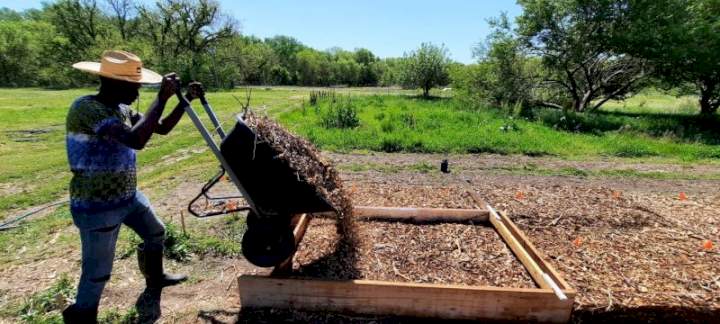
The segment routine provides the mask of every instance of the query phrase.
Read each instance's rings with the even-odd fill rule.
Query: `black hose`
[[[28,212],[24,214],[2,224],[0,224],[0,231],[7,230],[16,226],[8,226],[20,221],[28,217],[38,213],[49,208],[65,204],[69,202],[69,200],[64,200],[49,204]]]

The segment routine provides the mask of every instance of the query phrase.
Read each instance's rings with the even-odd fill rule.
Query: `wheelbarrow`
[[[318,195],[314,187],[299,179],[294,171],[277,156],[281,153],[274,149],[269,143],[258,141],[255,132],[244,123],[243,115],[238,114],[233,128],[228,134],[224,131],[216,115],[204,96],[199,98],[220,140],[219,145],[181,92],[177,92],[178,98],[187,102],[184,109],[212,152],[220,163],[220,171],[205,184],[198,195],[188,205],[188,211],[193,215],[201,218],[243,211],[248,211],[246,222],[247,230],[243,236],[241,245],[244,257],[253,264],[262,267],[270,267],[278,265],[290,257],[295,251],[296,247],[291,225],[292,217],[297,214],[327,212],[334,210],[323,197]],[[246,202],[248,206],[209,212],[194,210],[194,203],[202,197],[212,200],[240,197],[212,197],[207,193],[226,175],[237,188]]]

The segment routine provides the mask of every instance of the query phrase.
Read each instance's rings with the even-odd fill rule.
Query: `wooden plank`
[[[560,301],[550,289],[505,288],[387,282],[363,280],[343,281],[333,281],[271,278],[262,276],[242,275],[239,279],[241,306],[252,308],[284,308],[357,314],[384,315],[407,317],[441,318],[445,319],[530,321],[563,323],[569,320],[573,302],[568,300]]]
[[[354,217],[365,220],[382,221],[395,221],[421,224],[426,223],[451,222],[463,222],[486,223],[488,220],[488,212],[484,210],[472,209],[425,208],[378,207],[364,206],[356,206],[353,211]]]
[[[497,231],[519,260],[525,267],[538,286],[544,289],[551,289],[550,285],[543,276],[543,271],[536,262],[519,242],[502,221],[501,219],[491,216],[490,221]]]
[[[562,297],[563,293],[568,300],[573,300],[576,293],[562,278],[553,267],[544,260],[543,257],[524,234],[509,218],[506,214],[497,212],[497,216],[501,219],[497,219],[492,212],[490,217],[491,223],[500,234],[529,272],[536,283],[543,288],[548,288],[550,285],[544,276],[548,276],[551,281],[558,286],[554,288],[559,289],[558,297]],[[478,205],[484,208],[488,209],[489,205],[470,187],[468,192]]]
[[[292,223],[294,227],[293,233],[295,240],[295,246],[298,247],[304,236],[311,219],[310,215],[306,214],[300,214],[293,218]],[[288,258],[279,265],[275,267],[271,273],[271,276],[282,275],[290,272],[292,267],[292,263],[295,253]]]
[[[572,288],[552,266],[552,265],[547,262],[544,255],[537,249],[527,237],[512,221],[503,211],[499,213],[503,222],[522,246],[523,246],[530,256],[535,260],[539,267],[553,279],[568,296],[568,298],[573,298],[576,292]]]

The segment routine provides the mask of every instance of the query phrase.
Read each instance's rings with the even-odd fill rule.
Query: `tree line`
[[[129,0],[60,0],[36,9],[19,12],[0,8],[0,86],[74,87],[91,84],[95,80],[70,68],[72,63],[83,60],[96,60],[105,49],[124,49],[138,54],[148,67],[161,71],[177,71],[184,80],[202,80],[211,87],[228,88],[248,84],[320,86],[380,86],[399,85],[409,88],[421,88],[426,97],[432,87],[451,84],[459,98],[476,107],[494,106],[549,107],[578,112],[597,111],[606,101],[624,99],[649,86],[672,89],[677,93],[698,95],[701,114],[714,114],[720,105],[720,0],[517,0],[523,12],[513,21],[504,15],[490,21],[493,31],[484,42],[474,48],[476,63],[465,65],[450,61],[445,47],[426,43],[398,58],[379,58],[367,49],[314,49],[289,36],[262,38],[242,34],[236,20],[222,11],[216,0],[157,0],[153,2]]]
[[[18,12],[5,8],[0,10],[0,87],[37,86],[63,88],[88,85],[95,82],[94,78],[72,70],[71,64],[78,61],[97,61],[103,51],[109,49],[123,49],[138,54],[143,60],[145,66],[160,71],[175,71],[185,80],[204,80],[210,87],[225,88],[249,84],[318,86],[343,85],[351,86],[408,85],[415,82],[427,89],[431,86],[429,81],[447,81],[447,74],[444,68],[447,58],[446,51],[441,47],[425,43],[418,52],[411,52],[401,58],[380,59],[368,49],[360,48],[350,51],[339,48],[319,50],[308,47],[295,38],[281,35],[262,39],[241,34],[238,21],[223,12],[215,0],[160,0],[150,3],[131,0],[61,0],[44,4],[42,8]],[[428,51],[444,55],[433,64],[444,64],[438,77],[421,76],[409,69],[410,59]]]

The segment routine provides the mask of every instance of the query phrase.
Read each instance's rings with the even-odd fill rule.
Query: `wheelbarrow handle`
[[[238,180],[238,179],[220,150],[219,142],[216,142],[213,138],[211,134],[204,125],[202,121],[192,107],[189,101],[183,95],[179,90],[176,94],[183,104],[184,102],[184,108],[189,117],[203,138],[213,154],[221,162],[221,167],[225,170],[232,181],[236,186],[244,197],[248,197],[247,192]],[[213,123],[219,127],[219,123],[211,108],[208,104],[205,108]],[[250,208],[254,210],[255,206],[251,200],[246,199]],[[222,128],[217,128],[219,135]],[[223,136],[224,132],[220,135]]]
[[[200,100],[202,105],[214,126],[216,131],[222,140],[223,139],[227,136],[212,108],[204,95],[203,95],[199,98]]]

